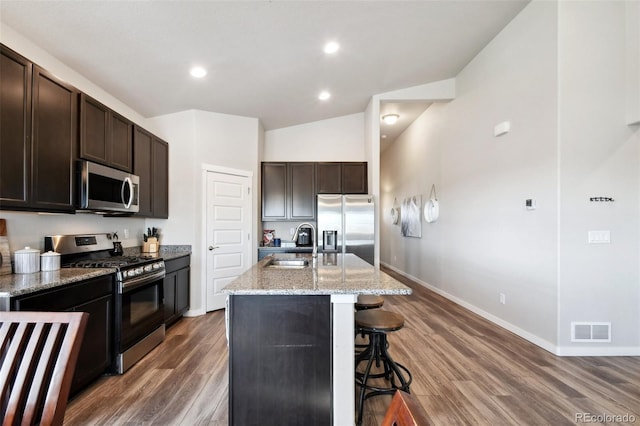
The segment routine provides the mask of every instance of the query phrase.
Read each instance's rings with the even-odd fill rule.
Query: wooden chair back
[[[398,390],[394,395],[390,406],[386,413],[381,426],[427,426],[430,424],[426,418],[426,414],[414,397],[407,393]]]
[[[80,312],[0,312],[0,416],[3,420],[2,426],[25,425],[62,425],[72,379],[87,321],[89,314]]]

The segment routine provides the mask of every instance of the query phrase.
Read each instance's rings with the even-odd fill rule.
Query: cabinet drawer
[[[113,275],[107,275],[107,276],[90,279],[79,283],[59,288],[42,291],[26,296],[17,298],[11,302],[12,310],[25,311],[62,311],[81,304],[93,299],[112,294],[114,288],[113,283]]]
[[[165,260],[165,265],[166,273],[168,274],[173,272],[190,266],[190,255],[168,260]]]

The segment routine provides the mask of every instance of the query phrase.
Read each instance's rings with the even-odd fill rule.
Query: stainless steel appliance
[[[61,254],[62,267],[89,268],[114,268],[116,284],[115,305],[114,344],[116,350],[114,371],[121,374],[128,369],[164,340],[165,332],[163,298],[163,280],[165,276],[165,265],[161,258],[141,255],[131,256],[113,256],[111,234],[75,235],[49,236],[45,237],[45,250],[52,250]]]
[[[312,237],[311,239],[312,229],[309,227],[300,227],[299,229],[297,238],[296,243],[297,246],[311,246],[312,244]]]
[[[319,251],[325,252],[353,253],[373,265],[374,261],[375,213],[373,196],[354,194],[345,195],[337,194],[323,194],[317,196],[317,215],[318,235],[323,235],[323,245],[318,244]],[[335,239],[331,245],[331,239]],[[323,247],[326,241],[327,247]]]
[[[78,202],[78,210],[105,213],[134,213],[139,211],[138,195],[139,187],[139,177],[123,171],[87,161],[82,159],[78,164],[79,187]]]
[[[323,233],[323,252],[336,252],[338,247],[337,244],[337,230],[324,230]]]

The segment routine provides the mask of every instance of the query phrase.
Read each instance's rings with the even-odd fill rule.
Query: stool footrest
[[[364,400],[377,395],[394,394],[397,390],[401,390],[410,393],[410,385],[412,381],[412,375],[406,367],[394,361],[387,351],[388,347],[387,335],[383,332],[371,331],[367,333],[369,336],[369,344],[365,350],[357,354],[355,358],[355,378],[356,386],[359,387],[358,414],[357,424],[362,425]],[[383,378],[389,382],[390,386],[384,387],[376,383],[376,385],[367,382],[371,379],[378,379]],[[359,364],[365,361],[367,362],[364,372],[357,371]],[[377,368],[382,369],[382,372],[371,372],[374,361]]]

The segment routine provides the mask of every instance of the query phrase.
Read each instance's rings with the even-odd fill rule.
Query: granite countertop
[[[27,274],[18,274],[4,275],[0,276],[0,297],[13,297],[61,286],[101,276],[112,274],[117,271],[113,268],[63,268],[55,271],[38,272]]]
[[[313,249],[311,246],[282,247],[268,246],[260,246],[257,250],[268,252],[282,252],[286,251],[291,252],[305,252],[311,253]]]
[[[289,259],[302,258],[308,259],[310,266],[300,269],[286,269],[266,268],[265,265],[275,256],[268,256],[254,265],[247,271],[229,284],[222,292],[233,295],[316,295],[349,294],[406,295],[413,293],[411,289],[385,273],[352,254],[319,254],[314,264],[310,254],[296,253],[284,254],[277,254],[277,258]]]
[[[0,276],[0,298],[13,297],[48,289],[66,285],[96,277],[115,273],[117,269],[111,268],[62,268],[55,271],[39,272],[28,274],[18,274],[4,275]],[[132,247],[124,248],[124,254],[129,256],[142,255],[153,257],[163,258],[165,261],[189,255],[191,254],[191,245],[180,246],[176,245],[161,246],[159,252],[155,253],[141,253],[141,247]]]

